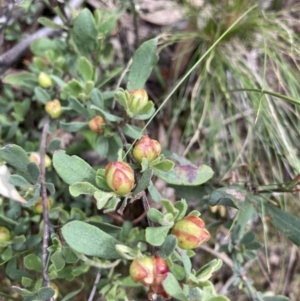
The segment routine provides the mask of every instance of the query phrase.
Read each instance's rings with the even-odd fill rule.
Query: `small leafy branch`
[[[242,287],[252,301],[283,301],[288,299],[282,296],[266,296],[254,289],[244,267],[246,261],[256,259],[256,250],[262,246],[256,241],[254,232],[247,231],[247,222],[255,215],[260,214],[263,219],[268,216],[273,224],[295,244],[300,246],[300,219],[282,210],[270,196],[272,192],[295,192],[299,183],[299,176],[290,182],[279,185],[262,187],[249,187],[212,182],[213,170],[205,164],[193,165],[185,158],[162,149],[161,144],[146,132],[149,123],[187,76],[182,79],[157,109],[144,88],[146,82],[158,60],[157,51],[157,38],[146,41],[134,53],[124,88],[119,87],[125,75],[123,73],[115,90],[107,90],[105,84],[122,73],[122,67],[111,72],[108,68],[112,50],[107,41],[117,22],[120,11],[111,11],[109,17],[102,16],[98,9],[94,15],[87,9],[83,9],[73,20],[66,20],[67,38],[54,40],[44,39],[36,40],[30,47],[35,56],[28,72],[6,76],[3,82],[21,88],[34,97],[25,99],[15,110],[16,124],[3,123],[7,141],[13,138],[16,143],[3,146],[0,151],[5,177],[0,177],[9,203],[1,208],[0,244],[1,260],[8,278],[15,281],[14,290],[26,300],[54,300],[62,295],[53,281],[60,279],[73,281],[91,271],[97,274],[94,285],[89,292],[89,300],[93,299],[96,290],[107,300],[130,300],[129,288],[146,289],[149,300],[154,300],[157,296],[185,301],[229,301],[227,297],[216,290],[212,278],[214,273],[222,267],[223,262],[232,269],[235,277],[233,285]],[[238,209],[235,220],[229,223],[231,238],[216,251],[202,245],[215,239],[213,232],[215,224],[205,221],[198,210],[189,210],[188,199],[199,198],[199,194],[206,195],[203,205]],[[116,211],[122,217],[129,205],[142,202],[145,219],[144,226],[133,227],[133,222],[123,220],[121,227],[113,225],[106,215]],[[26,121],[31,107],[36,107],[40,114],[37,118],[43,133],[29,131],[22,136],[19,125]],[[182,198],[174,202],[161,196],[155,185],[155,178],[161,179],[174,188]],[[91,164],[75,154],[82,148],[95,150],[105,163]],[[187,74],[191,73],[195,68],[253,7],[236,20],[205,53]],[[60,131],[80,134],[80,141],[70,142],[70,146],[62,147],[63,140],[54,136]],[[193,266],[192,259],[196,254],[195,249],[209,252],[215,256],[212,260],[202,260],[200,269]],[[77,290],[63,294],[62,301],[70,300],[84,289],[83,285]],[[40,23],[52,27],[58,27],[52,21],[43,18]],[[15,172],[10,176],[6,164]]]

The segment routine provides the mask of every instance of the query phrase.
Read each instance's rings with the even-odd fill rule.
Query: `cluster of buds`
[[[36,152],[32,152],[29,157],[29,159],[30,161],[35,163],[39,166],[41,162],[40,154]],[[51,166],[51,160],[50,158],[46,153],[44,163],[45,163],[45,167],[47,168]]]
[[[210,239],[210,234],[205,227],[204,221],[200,218],[196,216],[187,216],[175,223],[174,227],[172,229],[172,234],[176,236],[178,241],[178,246],[183,249],[189,250],[198,247]]]
[[[149,293],[148,295],[150,300],[153,300],[153,294],[160,296],[164,298],[169,298],[169,295],[165,291],[162,284],[166,277],[169,270],[168,266],[165,260],[159,256],[155,255],[150,257],[143,257],[134,259],[130,267],[130,275],[134,282],[141,282],[144,286],[149,287]]]
[[[50,115],[52,119],[55,119],[59,117],[62,113],[62,109],[60,101],[57,99],[52,100],[54,101],[50,101],[46,103],[45,108],[46,112]]]
[[[33,211],[38,214],[42,214],[43,212],[42,198],[40,197],[37,202],[33,207]],[[52,198],[48,198],[47,201],[47,205],[49,210],[51,208],[53,204],[53,200]]]
[[[135,90],[129,91],[128,108],[129,108],[131,112],[138,114],[145,106],[148,102],[148,96],[147,92],[143,89],[133,89]]]
[[[103,117],[101,116],[95,116],[94,118],[90,120],[88,124],[91,131],[92,131],[96,133],[101,134],[103,131],[103,126],[105,123],[105,121]]]
[[[137,162],[141,163],[143,158],[145,158],[150,162],[151,162],[156,159],[160,155],[161,151],[161,146],[157,140],[151,139],[150,139],[148,135],[145,135],[136,143],[133,149],[133,156],[136,160]]]
[[[38,77],[38,82],[41,87],[46,89],[51,87],[52,85],[52,80],[49,75],[44,72],[40,72],[40,73]]]
[[[128,194],[133,188],[135,184],[134,177],[134,172],[132,168],[126,163],[121,161],[114,161],[116,162],[111,162],[106,166],[105,171],[105,175],[106,181],[109,187],[115,192],[119,195],[124,196]]]

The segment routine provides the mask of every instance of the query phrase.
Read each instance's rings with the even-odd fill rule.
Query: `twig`
[[[33,41],[39,38],[45,37],[49,37],[59,33],[62,30],[46,28],[42,28],[28,37],[23,40],[5,53],[0,56],[0,74],[4,73],[8,68],[18,62],[28,49]],[[84,0],[71,0],[70,5],[72,7],[76,8],[80,6],[83,1]],[[63,25],[62,21],[59,17],[55,17],[53,20],[56,24]],[[65,14],[69,16],[70,14],[69,10],[65,12],[67,13]]]
[[[99,283],[101,276],[100,270],[97,274],[97,275],[94,282],[92,290],[89,297],[88,301],[92,301],[94,297],[97,287],[98,282]]]
[[[40,147],[40,178],[39,180],[41,185],[42,191],[42,198],[43,216],[44,226],[43,231],[42,254],[42,268],[43,286],[49,287],[49,278],[47,272],[47,262],[48,252],[47,252],[49,236],[49,224],[48,207],[48,203],[47,192],[45,182],[45,163],[46,145],[46,141],[49,128],[50,120],[47,116],[43,128]]]
[[[133,15],[133,23],[134,27],[135,39],[134,45],[135,49],[137,49],[139,45],[139,34],[138,30],[137,13],[135,7],[134,0],[130,0],[130,3]]]

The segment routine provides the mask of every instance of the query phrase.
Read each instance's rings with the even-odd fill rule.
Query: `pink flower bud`
[[[205,225],[204,221],[200,218],[195,216],[185,216],[181,221],[176,222],[172,230],[172,234],[176,236],[178,240],[178,244],[180,248],[185,249],[193,249],[199,246],[210,239],[210,234],[206,228],[205,230]]]
[[[41,87],[46,88],[50,88],[52,85],[52,80],[49,75],[44,72],[40,72],[39,76],[38,77],[38,82]]]
[[[152,295],[155,294],[167,298],[169,297],[163,288],[162,283],[165,279],[169,270],[168,266],[165,260],[159,256],[155,255],[150,257],[145,257],[134,259],[130,267],[130,275],[135,282],[139,282],[146,286],[150,288],[149,295],[150,300],[152,300]]]
[[[108,164],[105,169],[105,176],[108,186],[119,195],[126,195],[133,189],[134,185],[134,172],[132,168],[126,163],[121,161],[116,161]]]
[[[60,101],[56,99],[52,100],[54,101],[50,101],[46,103],[45,108],[46,112],[51,116],[51,118],[55,119],[59,117],[62,113],[62,109]]]
[[[105,121],[102,116],[95,116],[94,118],[90,120],[88,124],[91,131],[95,132],[99,134],[101,134],[103,131],[103,124],[105,124]]]
[[[138,113],[148,102],[148,96],[147,92],[143,89],[135,89],[131,91],[129,91],[129,93],[130,97],[128,103],[129,105],[129,109],[134,113]]]
[[[40,156],[40,154],[36,152],[32,152],[29,157],[29,159],[31,162],[35,162],[39,167],[41,161]],[[45,166],[46,168],[50,167],[52,162],[51,161],[50,157],[46,154],[45,157]]]
[[[151,162],[157,158],[160,154],[161,150],[161,146],[157,140],[151,139],[150,139],[148,135],[145,135],[136,143],[133,149],[133,156],[136,160],[137,162],[141,163],[143,158],[145,158],[150,162]]]

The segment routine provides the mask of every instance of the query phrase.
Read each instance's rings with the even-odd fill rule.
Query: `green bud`
[[[46,103],[45,108],[46,112],[50,115],[52,119],[55,119],[59,117],[62,113],[62,109],[60,101],[56,99],[53,99],[55,100]]]
[[[129,98],[128,103],[130,111],[134,113],[138,114],[138,112],[142,110],[148,102],[148,96],[147,92],[143,89],[135,89],[131,91],[129,91]]]
[[[52,85],[52,80],[49,75],[44,72],[40,72],[40,73],[38,77],[38,82],[41,87],[46,89],[51,87]]]

